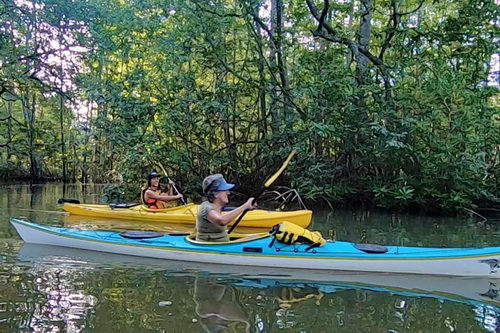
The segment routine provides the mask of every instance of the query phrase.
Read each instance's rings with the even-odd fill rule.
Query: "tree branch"
[[[392,11],[390,19],[388,25],[388,31],[387,33],[379,54],[379,57],[382,61],[386,50],[390,47],[390,43],[397,31],[397,28],[401,20],[402,15],[403,16],[412,14],[418,11],[422,6],[424,2],[422,0],[415,9],[411,11],[404,13],[398,13],[397,8],[397,4],[395,0],[391,0],[391,5]]]
[[[320,15],[319,12],[312,0],[306,0],[307,5],[311,13],[318,22],[319,24],[317,29],[312,31],[313,36],[322,38],[329,41],[345,45],[350,49],[353,54],[354,58],[358,59],[360,53],[369,59],[380,71],[384,81],[387,94],[390,86],[390,74],[382,59],[374,55],[368,50],[362,47],[351,39],[341,34],[327,22],[324,22],[325,12],[325,8]],[[329,0],[324,0],[326,7],[329,7]]]

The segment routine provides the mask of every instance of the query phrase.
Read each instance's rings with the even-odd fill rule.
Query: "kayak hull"
[[[303,268],[319,270],[376,272],[412,274],[421,274],[500,278],[498,266],[500,258],[500,247],[476,248],[436,248],[389,246],[386,253],[368,253],[356,248],[354,243],[337,241],[328,243],[322,247],[307,251],[307,245],[287,245],[276,241],[271,247],[272,236],[262,234],[250,236],[251,240],[245,241],[222,243],[191,242],[184,236],[166,234],[160,237],[151,239],[130,239],[122,237],[119,232],[79,230],[47,226],[12,218],[11,222],[23,240],[28,243],[52,245],[143,257],[204,263],[284,268]]]
[[[128,208],[112,208],[107,205],[81,204],[64,203],[62,207],[64,211],[77,215],[95,217],[113,218],[125,220],[171,223],[184,224],[195,224],[196,216],[199,206],[192,203],[188,205],[156,210],[150,209],[143,205],[139,205]],[[308,210],[284,211],[271,211],[256,209],[247,213],[238,225],[244,227],[254,227],[269,228],[283,221],[287,221],[306,228],[310,225],[312,218],[312,211]]]

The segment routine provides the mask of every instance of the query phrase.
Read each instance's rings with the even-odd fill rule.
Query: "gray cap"
[[[213,190],[218,191],[224,191],[232,189],[235,185],[230,183],[227,183],[224,178],[221,174],[214,174],[206,177],[203,181],[202,185],[203,193],[206,194],[214,183],[216,181],[218,182],[217,186],[218,187]]]

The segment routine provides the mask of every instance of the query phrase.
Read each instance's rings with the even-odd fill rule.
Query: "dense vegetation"
[[[203,177],[218,171],[250,192],[280,165],[292,148],[299,152],[283,181],[297,189],[307,201],[339,203],[369,203],[388,208],[422,208],[450,213],[500,205],[500,105],[498,64],[500,11],[494,0],[435,1],[397,0],[348,0],[339,2],[312,0],[98,0],[0,0],[0,176],[7,179],[18,178],[78,180],[84,182],[142,182],[149,169],[161,170],[160,164],[193,193]]]

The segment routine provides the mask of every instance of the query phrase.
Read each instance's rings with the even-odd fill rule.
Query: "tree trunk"
[[[62,95],[59,96],[60,102],[59,108],[60,106],[59,115],[59,121],[61,137],[61,143],[62,165],[62,174],[63,182],[66,182],[68,177],[67,176],[67,160],[66,151],[65,136],[64,131],[65,133],[64,118],[64,100]]]
[[[88,174],[88,179],[90,183],[100,182],[104,169],[105,163],[104,158],[105,154],[103,140],[103,130],[101,125],[101,129],[98,128],[95,133],[96,139],[93,152],[92,161],[92,166],[90,174]],[[106,122],[107,116],[107,109],[105,104],[106,100],[102,89],[99,89],[99,94],[97,98],[97,119],[101,119],[101,122]],[[98,75],[98,79],[102,85],[103,72],[105,69],[104,60],[102,57],[99,60]]]
[[[272,79],[270,89],[270,95],[271,99],[270,106],[271,123],[270,125],[273,135],[278,135],[280,132],[281,119],[279,110],[281,105],[279,96],[280,92],[280,88],[278,85],[278,80],[277,76],[278,72],[277,53],[277,46],[275,42],[277,34],[279,33],[277,16],[278,14],[278,7],[282,1],[279,0],[271,0],[271,26],[270,31],[271,35],[269,36],[271,41],[270,46],[269,62]]]
[[[12,106],[13,102],[8,100],[7,105],[8,114],[7,127],[8,127],[7,134],[7,160],[9,161],[11,160],[12,152],[12,121],[13,113]]]
[[[351,39],[353,39],[354,34],[354,30],[353,26],[354,22],[354,0],[352,0],[352,4],[350,12],[348,16],[348,24],[347,22],[348,28],[348,32],[347,36]],[[352,57],[352,52],[348,52],[346,56],[346,67],[348,68],[350,67],[353,60]]]
[[[356,66],[356,85],[358,88],[357,94],[355,102],[363,122],[367,120],[366,101],[364,87],[370,80],[370,76],[368,62],[368,58],[359,52],[357,57]],[[361,9],[362,11],[360,20],[359,37],[359,49],[362,51],[368,51],[371,37],[371,26],[373,7],[373,0],[361,0]]]
[[[34,93],[32,97],[29,92],[25,92],[22,98],[23,102],[23,113],[27,124],[28,136],[28,151],[30,162],[30,177],[32,181],[36,181],[41,179],[42,173],[41,166],[38,154],[36,147],[36,137],[35,124],[36,120],[35,113],[35,101],[36,103]],[[32,99],[30,102],[30,98]]]
[[[267,135],[268,128],[267,119],[267,112],[266,91],[267,81],[266,83],[265,68],[265,60],[264,56],[262,52],[258,52],[259,59],[257,64],[258,68],[259,76],[259,89],[258,93],[259,105],[259,111],[260,119],[258,128],[259,130],[259,140],[265,140]],[[256,23],[256,32],[258,40],[257,43],[262,47],[262,30],[260,26]],[[253,14],[257,16],[257,13]]]
[[[230,164],[227,170],[221,170],[220,172],[231,178],[235,176],[237,168],[237,161],[235,151],[235,140],[233,137],[233,133],[232,128],[234,128],[233,120],[230,114],[231,96],[229,96],[227,87],[229,86],[228,77],[228,58],[225,45],[227,44],[225,28],[224,26],[213,38],[213,40],[208,39],[212,46],[217,60],[216,67],[214,93],[215,98],[219,106],[219,116],[222,123],[224,145],[226,149],[224,152],[229,158]]]
[[[59,120],[61,140],[62,167],[62,174],[63,182],[66,182],[68,178],[67,173],[67,158],[65,138],[64,113],[65,113],[64,96],[62,95],[64,88],[64,72],[62,60],[59,69],[60,90],[59,99]],[[62,35],[63,33],[63,29],[62,26],[59,30],[58,38],[60,47],[62,47],[63,43]],[[60,59],[64,59],[61,51],[59,51],[59,55]]]

